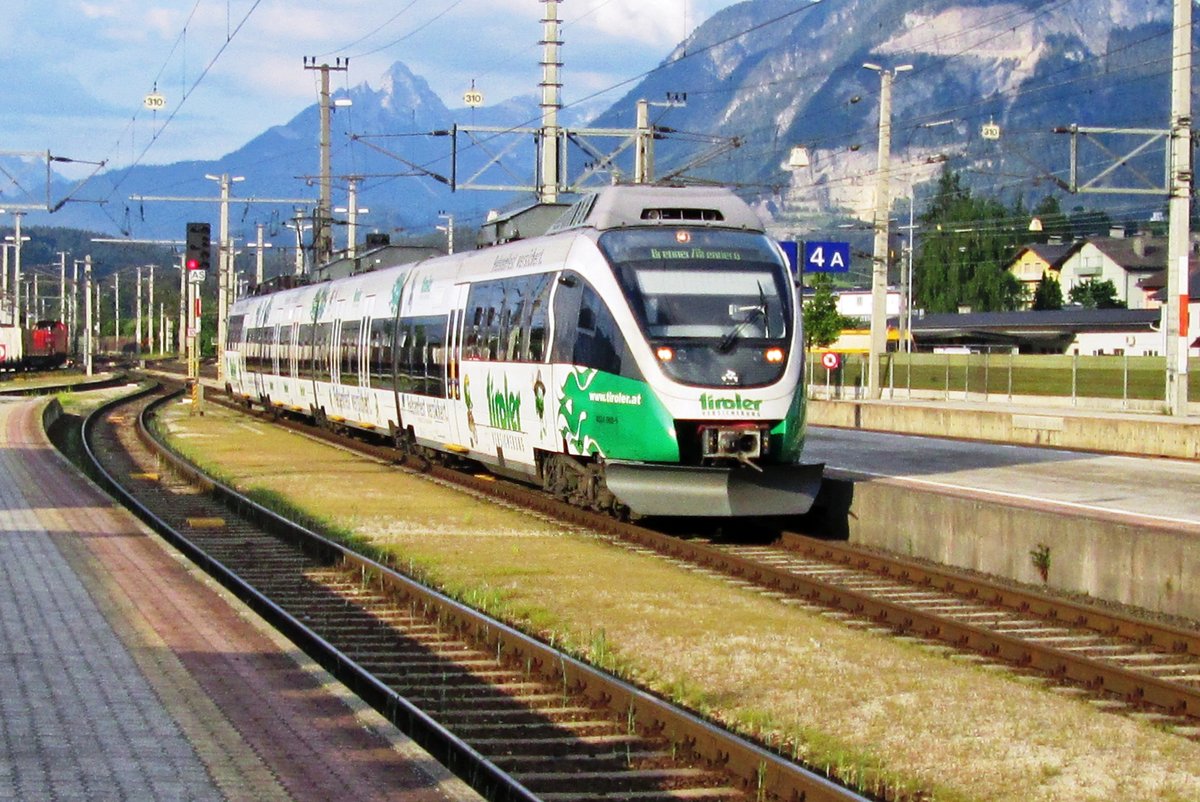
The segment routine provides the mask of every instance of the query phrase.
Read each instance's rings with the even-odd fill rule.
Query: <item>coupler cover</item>
[[[809,511],[821,486],[824,464],[766,465],[761,471],[748,466],[720,467],[702,467],[619,461],[610,461],[606,463],[605,477],[608,490],[636,514],[646,516],[722,517],[799,515]]]

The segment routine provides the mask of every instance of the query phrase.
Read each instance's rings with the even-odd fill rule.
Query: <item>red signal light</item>
[[[195,259],[187,259],[186,264],[186,270],[195,270],[199,268],[199,260]]]

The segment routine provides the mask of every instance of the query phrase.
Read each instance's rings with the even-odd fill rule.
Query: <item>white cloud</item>
[[[684,38],[688,32],[688,0],[660,0],[651,4],[640,0],[610,0],[595,7],[595,12],[581,20],[580,24],[608,37],[637,41],[659,48],[669,48]]]
[[[119,161],[141,151],[155,119],[142,108],[142,97],[156,86],[178,115],[147,156],[151,162],[213,157],[232,150],[267,128],[286,121],[316,100],[315,75],[303,69],[303,56],[352,57],[349,73],[335,75],[334,87],[368,82],[374,87],[395,60],[403,61],[453,107],[474,78],[491,103],[537,90],[544,4],[538,0],[419,0],[398,16],[409,0],[338,0],[263,0],[231,42],[226,38],[255,4],[252,0],[183,0],[4,0],[6,25],[0,28],[0,71],[18,77],[25,98],[46,98],[42,104],[13,104],[0,130],[10,148],[59,151]],[[559,7],[564,29],[564,101],[589,95],[655,66],[694,25],[732,0],[570,0]],[[223,46],[224,51],[181,109],[178,103]],[[50,63],[47,53],[54,53],[53,70],[29,69],[28,64]],[[69,123],[47,121],[47,111],[65,115]],[[181,42],[179,35],[194,6],[196,11]]]

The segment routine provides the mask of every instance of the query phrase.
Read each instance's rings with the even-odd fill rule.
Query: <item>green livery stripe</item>
[[[558,422],[559,430],[571,453],[603,456],[608,459],[619,459],[674,462],[679,460],[679,449],[672,417],[645,382],[614,375],[587,368],[573,368],[564,382],[560,392]]]
[[[799,460],[804,438],[807,408],[804,390],[798,388],[793,397],[792,403],[788,410],[787,417],[771,430],[773,451],[777,456],[774,461],[792,463]]]

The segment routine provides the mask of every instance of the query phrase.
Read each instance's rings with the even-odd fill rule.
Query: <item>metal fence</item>
[[[941,400],[994,401],[1034,401],[1053,405],[1092,406],[1139,411],[1163,411],[1165,407],[1165,359],[1161,357],[1130,356],[1026,355],[1007,352],[988,353],[887,353],[881,360],[883,397]],[[809,397],[859,399],[866,397],[867,354],[843,354],[840,367],[831,370],[822,365],[822,352],[809,352],[806,366]],[[1189,360],[1189,399],[1200,401],[1200,376],[1196,375],[1200,360]]]

